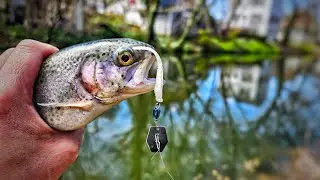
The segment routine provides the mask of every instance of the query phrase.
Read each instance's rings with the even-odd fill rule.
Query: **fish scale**
[[[116,104],[123,100],[136,95],[145,93],[153,90],[155,84],[146,84],[142,86],[138,85],[132,85],[131,79],[135,80],[131,74],[133,65],[125,66],[119,66],[118,51],[123,49],[125,50],[135,46],[152,47],[142,42],[130,39],[106,39],[77,45],[66,48],[61,50],[47,58],[42,65],[35,85],[34,98],[34,102],[39,113],[44,120],[52,127],[56,129],[65,131],[78,129],[84,126],[93,120],[98,116]],[[101,67],[105,68],[106,72],[118,73],[116,74],[103,74],[104,81],[108,82],[104,87],[99,89],[102,95],[105,94],[114,95],[111,97],[97,97],[89,91],[83,85],[83,79],[81,78],[82,68],[87,61],[94,61],[101,64]],[[135,63],[140,66],[141,62],[147,60],[153,64],[154,60],[145,59],[143,51],[135,50],[131,56],[135,59]],[[97,77],[87,78],[93,81],[88,83],[96,84],[93,80]],[[126,93],[121,93],[122,88],[126,88]],[[111,92],[101,92],[109,89],[114,90]],[[96,72],[96,69],[88,69]],[[143,67],[148,71],[148,67]],[[83,75],[87,77],[88,73]]]

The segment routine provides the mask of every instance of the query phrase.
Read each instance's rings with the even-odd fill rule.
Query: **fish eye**
[[[124,51],[120,53],[119,53],[117,58],[119,63],[124,66],[128,66],[134,63],[133,55],[128,51]]]

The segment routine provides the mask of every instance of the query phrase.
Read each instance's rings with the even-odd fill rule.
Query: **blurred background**
[[[169,143],[162,154],[166,165],[166,170],[161,164],[159,155],[151,160],[152,155],[145,142],[149,127],[153,125],[152,112],[155,102],[153,93],[142,95],[123,102],[94,121],[86,129],[83,144],[78,159],[60,179],[73,180],[128,179],[139,180],[170,179],[166,171],[170,172],[175,179],[195,180],[210,179],[224,180],[243,179],[320,179],[320,116],[319,112],[320,103],[320,0],[119,0],[0,0],[0,52],[15,45],[23,39],[30,38],[49,43],[61,48],[83,42],[105,38],[113,38],[128,37],[147,42],[153,45],[161,55],[164,66],[164,75],[167,82],[164,88],[164,101],[159,122],[167,128]]]

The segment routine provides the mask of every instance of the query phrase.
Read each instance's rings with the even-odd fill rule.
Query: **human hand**
[[[37,112],[32,101],[33,99],[33,87],[42,62],[46,57],[59,50],[50,45],[31,40],[23,40],[14,48],[9,49],[0,56],[0,151],[0,179],[57,179],[77,157],[82,139],[83,129],[70,132],[61,132],[53,129],[47,125]]]

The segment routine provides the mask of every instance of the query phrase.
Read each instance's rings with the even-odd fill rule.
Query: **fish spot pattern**
[[[82,101],[93,100],[94,98],[83,87],[78,85],[76,80],[79,80],[81,67],[86,61],[91,60],[101,62],[110,61],[114,61],[114,53],[121,47],[129,47],[133,45],[139,45],[151,47],[151,46],[145,43],[129,39],[106,39],[95,41],[69,47],[61,50],[47,58],[43,63],[36,82],[35,85],[35,91],[34,102],[39,103],[76,103]],[[44,120],[48,122],[49,125],[60,130],[73,130],[88,123],[88,117],[91,111],[87,111],[78,108],[64,107],[58,107],[36,106],[39,113]],[[110,88],[114,88],[123,87],[123,84],[111,82],[113,83]],[[126,75],[118,73],[116,78],[124,79]],[[143,52],[137,54],[136,58],[143,58]]]

